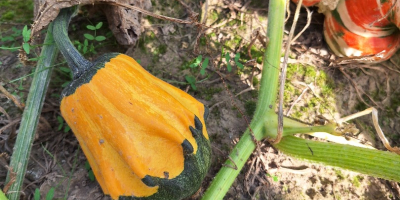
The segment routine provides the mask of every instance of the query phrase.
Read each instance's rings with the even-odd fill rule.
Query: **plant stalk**
[[[271,0],[269,3],[267,35],[270,41],[264,55],[263,68],[258,104],[257,105],[254,117],[250,125],[252,133],[248,127],[238,143],[231,152],[229,158],[214,179],[211,185],[206,192],[202,199],[207,200],[207,199],[218,200],[223,198],[227,192],[248,159],[256,147],[251,134],[254,134],[256,141],[266,137],[276,137],[276,130],[274,135],[266,135],[269,133],[265,129],[265,123],[268,123],[268,120],[272,120],[271,124],[277,119],[277,115],[275,113],[278,84],[283,33],[286,3],[286,0]]]
[[[343,144],[329,143],[303,139],[292,136],[287,136],[282,138],[281,142],[275,145],[273,145],[286,155],[289,155],[299,159],[304,159],[321,164],[333,166],[354,171],[389,180],[400,182],[400,156],[391,152],[358,147]]]
[[[65,58],[73,73],[73,78],[76,79],[88,69],[92,66],[91,62],[83,57],[80,53],[74,46],[70,40],[68,34],[68,29],[69,23],[71,19],[74,15],[78,7],[72,8],[67,8],[61,9],[59,15],[54,21],[54,35],[55,41],[61,53]]]
[[[6,184],[12,179],[14,180],[6,195],[11,200],[17,200],[20,198],[20,194],[24,179],[29,159],[29,157],[36,129],[40,116],[51,75],[52,67],[58,52],[58,50],[54,42],[52,28],[53,24],[52,22],[49,26],[42,51],[33,78],[27,99],[25,110],[24,110],[20,126],[10,163],[10,168],[6,180]]]

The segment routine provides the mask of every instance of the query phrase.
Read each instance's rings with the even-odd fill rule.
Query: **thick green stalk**
[[[78,78],[82,74],[92,66],[91,62],[84,58],[80,53],[74,46],[70,40],[67,32],[70,20],[74,15],[76,11],[77,7],[72,7],[67,9],[61,9],[59,15],[54,21],[54,38],[57,45],[60,51],[66,60],[72,71],[74,79]]]
[[[382,151],[340,144],[314,141],[312,140],[307,140],[291,136],[285,136],[280,142],[274,146],[284,153],[294,157],[328,165],[342,168],[390,180],[400,181],[400,156],[394,153],[386,151]]]
[[[259,98],[257,107],[252,121],[250,125],[256,139],[259,140],[267,136],[268,132],[264,127],[265,123],[268,123],[268,119],[272,119],[271,124],[278,118],[274,111],[275,110],[280,66],[280,58],[282,43],[284,23],[286,3],[286,0],[271,0],[269,3],[267,36],[270,42],[264,56],[264,61]],[[247,160],[256,147],[248,128],[229,156],[231,160],[227,160],[214,179],[211,185],[202,198],[215,200],[222,199],[240,172]],[[274,135],[269,135],[269,137],[274,137]]]
[[[29,92],[24,112],[22,118],[14,149],[10,163],[10,167],[13,173],[9,171],[7,176],[6,183],[8,183],[15,172],[15,180],[12,184],[7,193],[7,197],[11,200],[18,200],[20,196],[20,191],[23,184],[33,140],[47,90],[52,70],[51,67],[57,55],[58,51],[53,39],[52,26],[52,22],[49,26],[42,51],[35,72]]]

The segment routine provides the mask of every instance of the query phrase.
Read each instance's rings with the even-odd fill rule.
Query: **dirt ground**
[[[205,180],[200,194],[206,189],[235,144],[247,127],[245,117],[250,120],[255,108],[262,65],[263,45],[261,41],[266,39],[254,40],[257,31],[264,36],[266,31],[268,2],[259,0],[248,1],[234,0],[210,0],[207,11],[206,29],[203,36],[196,40],[201,29],[193,25],[184,25],[147,17],[143,21],[143,34],[135,47],[119,46],[108,30],[105,17],[92,6],[86,6],[70,25],[75,30],[69,34],[72,40],[83,42],[83,34],[89,32],[85,27],[100,22],[106,23],[96,34],[107,36],[107,40],[93,44],[96,52],[86,53],[86,57],[91,59],[103,53],[115,51],[125,53],[140,61],[141,65],[153,74],[191,94],[210,108],[210,114],[207,124],[213,150],[212,166]],[[318,14],[315,8],[310,26],[292,46],[284,99],[285,112],[289,116],[311,124],[321,116],[331,121],[365,109],[371,106],[378,108],[382,128],[393,145],[400,146],[400,93],[398,89],[400,68],[398,65],[400,57],[396,55],[390,60],[383,63],[371,65],[355,63],[345,64],[338,64],[323,40],[323,15]],[[279,152],[266,142],[261,145],[261,153],[252,155],[224,199],[335,199],[400,199],[399,183],[385,180],[337,168],[315,164],[287,156]],[[106,199],[97,183],[93,178],[88,168],[86,159],[73,134],[60,119],[59,98],[63,84],[71,79],[69,75],[59,67],[54,69],[52,81],[46,98],[32,150],[23,192],[23,199],[33,199],[34,190],[39,190],[43,198],[54,188],[54,199]],[[30,86],[31,76],[24,76],[34,71],[34,66],[22,66],[17,57],[17,52],[0,50],[0,80],[4,87],[24,102]],[[4,152],[8,155],[12,154],[18,126],[22,113],[11,100],[0,93],[0,107],[4,109],[10,117],[0,114],[0,152]],[[383,146],[376,136],[370,115],[352,121],[358,130],[352,137],[382,150]],[[154,13],[185,19],[189,17],[189,11],[175,0],[152,1]],[[233,72],[227,71],[225,58],[220,56],[222,52],[229,52],[232,58],[238,52],[241,56],[241,62],[247,66],[241,71],[232,62]],[[210,58],[210,64],[206,71],[205,75],[201,75],[198,68],[191,68],[190,65],[198,55]],[[0,158],[0,188],[4,188],[4,182],[7,171],[5,166],[9,161],[7,156]],[[205,10],[198,1],[185,1],[193,11],[203,15]],[[297,29],[298,32],[306,23],[306,13],[302,10]],[[23,28],[22,24],[2,24],[8,26],[9,31],[2,31],[3,36],[12,33],[11,27]],[[196,80],[196,91],[187,82],[184,76],[193,76]],[[290,29],[292,18],[288,18],[286,30]],[[295,4],[291,4],[290,8],[293,16]],[[224,83],[220,77],[217,71],[224,75]],[[1,45],[10,45],[3,41]],[[59,64],[64,60],[59,57]]]

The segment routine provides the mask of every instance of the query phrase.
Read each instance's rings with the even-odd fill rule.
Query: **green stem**
[[[278,83],[280,64],[280,58],[282,43],[284,23],[286,3],[286,0],[271,0],[269,3],[267,36],[270,41],[264,55],[264,60],[260,91],[258,103],[253,119],[250,125],[252,131],[256,139],[259,140],[266,137],[276,137],[276,128],[274,136],[273,131],[270,135],[265,129],[265,123],[276,121],[278,116],[275,113]],[[222,199],[240,172],[249,157],[256,147],[248,128],[236,146],[229,155],[230,159],[225,162],[225,166],[218,172],[211,185],[202,198],[215,200]],[[236,168],[227,167],[226,166],[236,166]]]
[[[18,200],[20,196],[20,191],[23,184],[33,140],[43,104],[50,79],[50,77],[52,70],[52,65],[58,52],[58,51],[54,42],[52,30],[53,23],[51,23],[48,29],[43,48],[33,78],[28,96],[25,109],[22,117],[20,126],[10,164],[10,170],[7,175],[6,184],[10,181],[10,179],[15,177],[15,180],[12,184],[7,193],[8,198],[11,200]]]
[[[372,149],[357,147],[349,145],[322,142],[310,140],[307,140],[291,136],[285,136],[280,142],[274,146],[284,153],[291,156],[302,159],[306,159],[310,161],[338,167],[382,178],[389,180],[394,180],[398,182],[400,181],[400,156],[394,153]]]
[[[267,36],[269,40],[268,46],[264,55],[262,77],[260,83],[260,90],[257,107],[255,113],[255,117],[258,118],[264,116],[266,112],[275,113],[278,88],[279,75],[280,69],[280,61],[283,35],[285,14],[286,12],[286,0],[271,0],[269,3],[268,17]]]
[[[70,40],[68,34],[68,29],[69,23],[71,19],[74,15],[76,11],[76,7],[67,8],[61,9],[59,14],[54,21],[54,39],[60,51],[66,60],[73,73],[74,80],[81,75],[92,65],[91,62],[84,58],[74,46]]]
[[[286,136],[295,134],[300,133],[300,134],[305,133],[324,132],[329,133],[333,135],[335,135],[335,130],[336,126],[333,124],[326,124],[328,125],[320,126],[297,127],[294,127],[296,126],[290,127],[284,126],[283,132],[283,136]],[[284,123],[285,121],[286,117],[285,119],[284,117]],[[285,123],[284,124],[285,126]]]

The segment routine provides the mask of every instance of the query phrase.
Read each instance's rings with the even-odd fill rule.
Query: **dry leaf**
[[[34,23],[32,26],[31,38],[41,33],[39,31],[47,27],[49,23],[55,19],[62,8],[69,7],[76,5],[97,4],[101,4],[101,7],[107,18],[109,25],[117,40],[122,45],[134,45],[138,39],[141,33],[141,22],[142,14],[136,11],[117,6],[107,5],[107,2],[117,2],[123,4],[136,6],[148,10],[151,8],[151,0],[78,0],[35,0],[35,5],[34,14],[35,18]]]

